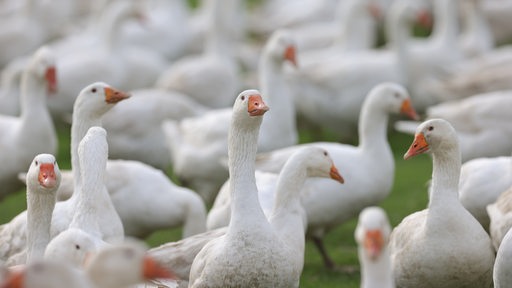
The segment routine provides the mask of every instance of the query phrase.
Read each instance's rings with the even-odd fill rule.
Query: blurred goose
[[[489,231],[490,218],[488,213],[489,209],[487,206],[495,202],[503,192],[507,190],[512,184],[512,158],[509,156],[502,156],[500,157],[489,157],[477,158],[467,161],[462,165],[459,186],[459,198],[464,207],[481,223],[485,230]]]
[[[395,288],[394,280],[391,268],[390,254],[388,246],[391,229],[388,218],[385,211],[381,208],[376,206],[371,206],[362,210],[359,216],[358,223],[354,235],[356,241],[358,245],[358,252],[360,264],[362,269],[361,276],[361,288]]]
[[[163,127],[168,143],[173,163],[173,170],[183,183],[199,193],[206,203],[212,203],[221,185],[228,177],[227,169],[221,162],[227,155],[227,138],[232,109],[227,108],[209,111],[200,117],[186,118],[179,122],[173,121],[164,121]],[[265,100],[273,105],[272,111],[266,116],[270,117],[263,120],[261,133],[258,141],[258,150],[266,151],[295,144],[298,140],[295,119],[295,112],[290,88],[283,77],[283,70],[287,63],[296,64],[294,41],[286,31],[277,31],[267,42],[259,63],[259,78],[262,94]]]
[[[20,109],[20,89],[21,75],[22,75],[28,60],[12,60],[8,65],[4,67],[1,72],[0,89],[0,100],[2,104],[0,107],[0,114],[7,115],[15,116],[19,115]]]
[[[137,160],[165,171],[171,163],[171,157],[161,125],[164,120],[180,120],[186,117],[195,117],[203,114],[210,109],[195,101],[191,98],[178,92],[147,88],[134,90],[130,92],[132,96],[129,101],[124,101],[118,104],[103,116],[103,127],[108,131],[109,153],[109,158],[114,159]]]
[[[489,228],[489,232],[494,247],[497,252],[505,236],[512,225],[512,190],[510,187],[505,190],[497,197],[496,201],[486,206],[486,210],[488,214],[490,221]]]
[[[454,128],[447,121],[440,119],[432,119],[422,123],[416,130],[415,138],[403,159],[407,159],[422,153],[431,152],[433,157],[433,170],[429,204],[427,209],[408,215],[392,232],[390,241],[391,259],[394,276],[397,287],[490,287],[492,283],[492,272],[494,260],[494,252],[489,236],[475,218],[463,207],[458,198],[458,185],[461,162],[457,135]]]
[[[426,114],[426,119],[438,118],[442,118],[450,122],[457,132],[460,142],[460,148],[462,156],[462,163],[471,159],[483,157],[493,157],[509,155],[512,150],[512,127],[508,124],[512,122],[512,116],[506,107],[510,107],[512,103],[511,91],[498,91],[473,96],[465,99],[438,104],[427,109]],[[418,122],[399,121],[395,125],[395,129],[407,133],[412,134],[418,125]],[[492,142],[494,145],[487,145]]]
[[[490,29],[489,24],[484,14],[483,8],[485,0],[471,0],[467,1],[459,1],[459,6],[462,13],[462,19],[461,34],[459,37],[459,43],[463,52],[465,57],[477,57],[485,54],[491,52],[495,45],[494,38]]]
[[[20,99],[21,115],[17,117],[0,115],[0,132],[3,136],[0,141],[0,161],[9,164],[0,166],[0,183],[2,187],[0,194],[0,199],[9,194],[18,191],[23,187],[17,178],[17,174],[27,169],[35,155],[42,153],[55,154],[57,147],[57,138],[54,126],[46,105],[46,96],[56,91],[55,60],[53,53],[45,46],[36,51],[23,72],[20,87]]]
[[[234,57],[235,43],[231,35],[227,33],[228,28],[223,25],[225,15],[223,11],[223,1],[217,0],[210,0],[212,6],[209,10],[209,29],[211,29],[208,34],[203,54],[184,57],[172,63],[170,67],[161,73],[156,82],[156,87],[171,90],[175,90],[188,95],[198,102],[206,106],[213,108],[221,108],[228,107],[233,101],[236,92],[240,85],[238,77],[238,67]]]
[[[102,81],[124,90],[131,90],[139,88],[148,87],[153,84],[156,79],[166,66],[166,60],[156,53],[149,50],[129,45],[122,41],[120,29],[126,20],[136,17],[142,17],[141,7],[132,1],[112,1],[103,12],[99,21],[101,27],[98,32],[100,38],[92,46],[78,47],[70,52],[61,54],[58,60],[58,78],[62,84],[58,94],[49,103],[52,114],[63,115],[71,113],[76,98],[82,88],[96,81]]]
[[[402,86],[394,83],[383,83],[373,88],[366,98],[360,115],[359,136],[359,146],[327,142],[315,142],[288,147],[263,154],[258,157],[257,169],[268,172],[278,173],[292,153],[304,146],[318,146],[328,151],[341,173],[348,181],[343,185],[327,179],[308,179],[301,191],[302,201],[307,214],[308,226],[308,235],[313,239],[323,258],[325,265],[330,268],[334,268],[335,264],[328,254],[323,244],[323,239],[330,230],[357,216],[363,208],[372,205],[376,205],[386,198],[392,188],[394,176],[394,158],[386,136],[388,121],[391,114],[402,113],[412,118],[417,119],[416,112],[412,107],[408,93]],[[373,181],[367,181],[369,176]]]

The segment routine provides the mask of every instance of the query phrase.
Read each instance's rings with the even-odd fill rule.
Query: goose
[[[229,106],[233,101],[236,92],[240,85],[238,77],[238,68],[232,52],[234,49],[234,41],[226,30],[230,29],[224,25],[223,1],[218,0],[210,0],[211,4],[209,19],[209,29],[204,50],[202,54],[184,57],[174,62],[164,71],[159,76],[155,83],[155,87],[170,90],[175,90],[190,96],[198,102],[206,106],[213,108],[224,108]]]
[[[489,232],[494,247],[497,252],[505,236],[512,225],[512,219],[510,211],[512,210],[511,201],[512,189],[509,187],[500,194],[495,201],[486,206],[486,210],[488,214],[489,218]]]
[[[512,184],[512,158],[509,156],[502,156],[498,157],[487,157],[477,158],[467,161],[461,166],[461,170],[459,186],[459,198],[464,207],[481,223],[485,230],[489,231],[490,217],[487,206],[495,202],[503,192],[507,190]]]
[[[205,231],[206,213],[206,208],[200,197],[193,191],[175,184],[160,170],[138,161],[120,160],[108,160],[106,166],[105,185],[115,208],[122,220],[125,234],[129,236],[145,237],[157,230],[184,225],[183,235],[186,236]],[[72,157],[72,177],[63,177],[63,181],[71,179],[79,181],[80,165],[74,161],[78,159],[76,148],[79,141],[91,126],[102,126],[102,116],[120,101],[128,101],[129,94],[119,91],[104,83],[98,82],[85,87],[77,98],[73,115],[71,153]],[[65,191],[61,189],[57,190],[58,195],[73,195],[70,200],[74,198],[76,190],[75,184],[75,191]],[[73,186],[62,182],[61,188]],[[70,175],[65,170],[62,175]]]
[[[64,263],[51,259],[40,260],[30,264],[18,271],[12,273],[4,283],[0,283],[6,288],[15,288],[50,287],[54,288],[63,287],[104,288],[126,287],[138,284],[154,278],[174,278],[172,271],[165,269],[152,258],[146,255],[145,246],[138,243],[127,242],[102,249],[89,257],[83,268],[79,269],[69,266]]]
[[[442,103],[429,107],[426,112],[425,119],[442,118],[450,122],[456,130],[460,141],[460,146],[462,157],[462,163],[475,158],[488,157],[509,156],[512,149],[510,125],[507,124],[512,121],[510,113],[504,108],[512,104],[511,90],[506,91],[499,91],[480,94],[464,99]],[[418,122],[399,121],[395,125],[395,129],[402,132],[412,134],[414,130],[418,125]],[[493,145],[488,145],[488,143],[493,143]]]
[[[494,38],[490,29],[489,24],[483,12],[483,7],[485,0],[472,0],[468,1],[459,1],[462,18],[461,34],[459,37],[459,43],[465,57],[470,58],[476,57],[492,51],[495,45]]]
[[[103,116],[103,127],[108,131],[109,159],[137,160],[165,171],[171,163],[171,157],[161,124],[165,120],[180,120],[186,117],[195,117],[203,114],[210,109],[182,93],[155,88],[130,90],[131,97],[129,101],[124,101],[119,103]]]
[[[395,288],[394,280],[391,269],[391,263],[388,245],[391,231],[391,227],[387,216],[385,210],[377,206],[370,206],[362,210],[359,215],[357,226],[354,233],[355,239],[358,245],[358,256],[362,270],[361,275],[361,288]]]
[[[50,240],[44,251],[44,259],[55,261],[80,269],[86,262],[88,256],[110,245],[102,243],[101,247],[98,247],[98,242],[94,236],[79,228],[69,228],[64,232],[59,234]]]
[[[35,155],[42,153],[55,154],[58,145],[54,125],[46,104],[46,97],[56,91],[57,86],[54,54],[46,47],[41,47],[32,56],[21,77],[20,90],[20,103],[21,113],[19,117],[0,115],[0,130],[3,136],[0,141],[0,160],[10,164],[0,167],[0,182],[2,186],[0,193],[0,199],[23,188],[17,178],[17,174],[26,170],[32,161]]]
[[[417,128],[414,140],[409,149],[404,156],[406,160],[416,155],[431,152],[433,160],[432,186],[429,193],[429,203],[427,209],[413,213],[403,219],[400,224],[393,229],[390,238],[391,261],[395,280],[397,287],[490,287],[492,283],[492,271],[495,258],[494,251],[489,236],[476,219],[463,207],[458,198],[458,185],[461,162],[457,135],[454,128],[448,121],[441,119],[432,119],[424,122]]]
[[[505,43],[509,40],[512,35],[512,31],[510,29],[510,20],[509,16],[512,9],[512,1],[503,1],[487,0],[483,2],[483,11],[486,18],[489,23],[493,36],[496,39],[497,43]]]
[[[58,165],[54,156],[50,154],[40,154],[35,156],[30,166],[26,175],[27,191],[27,210],[23,214],[26,218],[26,231],[25,235],[20,235],[25,239],[27,243],[26,247],[6,260],[5,263],[8,266],[27,263],[43,257],[46,247],[50,240],[50,226],[53,209],[55,205],[56,192],[59,186],[61,178]]]
[[[58,76],[61,85],[58,94],[49,101],[49,108],[55,116],[64,116],[72,112],[75,100],[82,88],[94,82],[101,81],[126,91],[151,86],[167,64],[165,59],[158,54],[147,49],[145,50],[134,46],[130,46],[122,41],[120,30],[123,24],[129,19],[136,17],[142,17],[141,7],[132,1],[113,1],[104,10],[99,21],[100,27],[96,32],[99,39],[92,45],[81,45],[70,52],[60,54],[57,65],[59,69]]]
[[[303,254],[299,255],[295,249],[286,248],[286,243],[290,242],[293,246],[297,245],[298,237],[288,238],[279,234],[267,220],[258,202],[254,174],[254,161],[256,156],[258,135],[263,115],[268,109],[258,92],[254,90],[246,90],[237,97],[233,106],[233,113],[228,144],[229,153],[228,157],[230,177],[230,185],[234,202],[232,212],[232,219],[225,235],[210,241],[201,250],[195,258],[190,271],[189,287],[228,287],[241,286],[264,287],[299,286],[299,280],[302,269]],[[292,225],[302,227],[301,218],[298,223]]]
[[[359,116],[365,97],[373,87],[383,82],[394,82],[403,85],[407,83],[402,62],[407,63],[409,56],[409,28],[418,17],[424,14],[425,8],[416,1],[395,1],[389,11],[390,15],[386,24],[388,29],[391,49],[387,50],[370,50],[358,53],[350,53],[350,57],[333,58],[329,60],[311,64],[295,71],[287,73],[287,78],[292,84],[297,113],[308,122],[328,130],[344,141],[355,138],[357,130]]]
[[[493,272],[493,282],[495,288],[502,288],[509,287],[512,283],[512,278],[510,274],[510,270],[512,266],[510,255],[511,251],[512,232],[506,232],[503,238],[502,244],[497,252]]]
[[[202,196],[205,203],[212,203],[222,183],[228,178],[228,173],[225,167],[220,161],[227,156],[227,138],[232,110],[231,108],[210,110],[201,117],[186,118],[181,121],[164,121],[162,125],[171,155],[174,174],[178,176],[184,185],[190,187]],[[259,77],[261,92],[265,100],[273,105],[273,111],[268,114],[269,118],[263,120],[262,126],[268,130],[261,130],[261,134],[258,140],[258,149],[265,151],[296,144],[298,140],[298,134],[295,121],[295,112],[290,88],[283,78],[283,70],[288,63],[295,65],[296,61],[294,43],[292,37],[285,31],[281,30],[275,32],[266,44],[259,63]]]
[[[344,185],[325,179],[308,179],[301,191],[302,202],[307,213],[308,227],[307,231],[308,237],[314,241],[322,256],[325,266],[329,268],[335,268],[335,263],[329,256],[323,244],[323,238],[330,230],[356,217],[363,208],[372,205],[376,205],[388,196],[392,188],[394,176],[394,158],[386,136],[387,127],[390,114],[402,113],[416,119],[417,115],[411,104],[410,98],[405,88],[395,83],[381,83],[372,89],[365,99],[360,117],[359,134],[359,146],[329,142],[314,142],[292,146],[260,154],[256,168],[261,171],[278,173],[292,153],[304,146],[317,146],[327,150],[341,173],[348,180]],[[372,181],[368,181],[368,177],[372,177]]]

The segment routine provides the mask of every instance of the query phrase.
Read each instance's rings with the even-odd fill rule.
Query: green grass
[[[404,217],[412,212],[425,208],[427,201],[427,189],[426,184],[431,175],[431,159],[425,155],[418,156],[405,162],[402,157],[412,141],[413,136],[392,132],[388,136],[395,155],[396,173],[394,187],[389,197],[380,204],[387,212],[393,226],[397,225]],[[321,257],[312,243],[306,242],[305,263],[301,281],[301,287],[359,287],[360,277],[358,268],[352,273],[346,272],[329,271],[324,268]],[[356,218],[332,231],[327,236],[325,240],[328,251],[339,266],[358,267],[357,250],[353,235],[356,224]],[[18,213],[26,208],[24,190],[10,196],[0,204],[0,223],[5,223]],[[69,133],[70,129],[69,125],[59,124],[57,128],[60,146],[57,157],[60,169],[70,169],[69,147],[70,141]],[[163,231],[155,233],[145,240],[151,247],[170,241],[178,240],[181,235],[181,228],[168,231]],[[311,129],[301,131],[301,142],[324,140],[334,140],[327,132],[323,131],[313,133]]]

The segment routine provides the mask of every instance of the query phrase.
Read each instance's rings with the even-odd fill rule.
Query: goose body
[[[0,130],[3,136],[0,140],[0,161],[4,161],[10,165],[3,165],[0,169],[0,182],[2,187],[0,191],[0,198],[17,191],[22,188],[21,182],[17,180],[17,174],[26,170],[36,154],[44,153],[55,154],[57,147],[56,132],[46,104],[46,96],[56,91],[55,60],[53,53],[47,47],[42,47],[32,56],[21,77],[20,91],[21,95],[20,99],[21,115],[17,117],[0,115]]]
[[[501,244],[499,249],[497,250],[496,259],[494,266],[493,275],[493,282],[495,288],[502,288],[507,287],[512,284],[512,275],[510,274],[510,270],[512,266],[510,255],[511,251],[512,232],[509,230],[504,236]]]
[[[458,184],[461,162],[457,136],[454,129],[447,121],[440,119],[433,119],[423,122],[417,129],[414,141],[404,157],[406,159],[425,152],[431,152],[433,156],[433,173],[428,208],[408,216],[393,230],[390,241],[392,266],[395,280],[398,287],[490,287],[492,283],[492,272],[494,260],[494,252],[489,236],[475,218],[463,207],[458,198]]]
[[[505,236],[512,225],[512,201],[511,203],[512,195],[512,191],[509,186],[509,188],[502,192],[493,203],[487,205],[486,210],[490,219],[489,224],[489,232],[494,247],[497,252]]]

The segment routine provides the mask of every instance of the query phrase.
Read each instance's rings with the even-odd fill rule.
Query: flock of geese
[[[512,49],[505,43],[512,38],[512,1],[482,0],[277,0],[255,1],[233,0],[202,0],[194,10],[184,0],[0,1],[0,69],[0,201],[25,189],[27,209],[0,226],[0,288],[231,287],[300,287],[306,239],[311,239],[319,251],[326,269],[338,268],[324,245],[325,236],[335,228],[357,217],[354,239],[358,245],[362,288],[427,287],[512,287],[512,181],[512,81]],[[428,189],[429,202],[426,209],[410,214],[393,228],[380,204],[390,195],[395,179],[395,157],[387,138],[390,127],[414,135],[403,159],[430,153],[434,169]],[[56,122],[71,123],[70,170],[59,169]],[[142,240],[155,231],[182,226],[182,239],[149,249]],[[299,124],[327,132],[341,140],[299,143]],[[424,37],[414,37],[411,31],[421,26],[432,32]],[[165,173],[170,166],[176,182]]]

